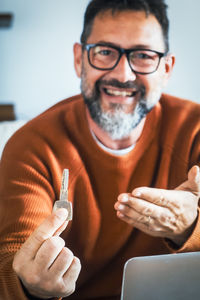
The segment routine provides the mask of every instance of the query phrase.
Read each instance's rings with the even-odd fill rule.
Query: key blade
[[[56,201],[55,202],[53,207],[53,211],[54,211],[60,208],[64,208],[68,210],[68,214],[67,221],[73,220],[72,219],[73,216],[72,203],[68,201],[68,189],[69,175],[69,171],[68,169],[64,169],[62,176],[61,184],[60,195],[60,199]]]
[[[69,175],[69,171],[68,169],[64,169],[62,176],[62,180],[60,194],[60,200],[64,200],[67,201],[68,199],[68,191]]]
[[[64,190],[68,190],[69,175],[69,170],[68,169],[64,169],[63,171],[62,178],[62,189]]]

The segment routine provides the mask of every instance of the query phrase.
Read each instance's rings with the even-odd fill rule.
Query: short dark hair
[[[168,33],[169,29],[169,22],[167,14],[167,6],[164,0],[91,0],[87,6],[84,18],[84,24],[83,31],[81,37],[81,44],[85,44],[88,38],[91,33],[94,20],[97,15],[106,11],[110,10],[113,14],[116,12],[129,10],[142,11],[146,12],[147,15],[151,14],[155,16],[161,26],[163,34],[165,45],[165,51],[167,52],[169,49]]]

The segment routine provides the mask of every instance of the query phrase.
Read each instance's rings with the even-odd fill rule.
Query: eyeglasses
[[[166,55],[166,53],[164,53],[148,49],[136,49],[138,48],[130,49],[126,49],[115,46],[111,46],[106,44],[97,43],[99,44],[87,44],[83,45],[83,49],[86,49],[88,54],[88,60],[91,66],[99,70],[112,70],[116,67],[120,60],[123,54],[125,54],[131,69],[134,73],[143,74],[151,74],[157,70],[160,63],[160,59]]]

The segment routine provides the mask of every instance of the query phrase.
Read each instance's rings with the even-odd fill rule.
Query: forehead
[[[87,43],[91,43],[106,42],[113,43],[119,46],[124,48],[128,48],[142,46],[159,51],[164,51],[164,40],[161,26],[155,17],[151,14],[147,16],[144,11],[127,11],[115,12],[114,15],[111,11],[107,11],[97,15],[94,20],[91,33],[88,38]]]

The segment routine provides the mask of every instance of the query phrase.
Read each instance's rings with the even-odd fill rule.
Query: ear
[[[82,45],[78,43],[75,43],[73,48],[74,56],[74,65],[76,73],[79,78],[81,77],[82,65]]]
[[[175,63],[175,56],[171,53],[170,53],[164,58],[165,60],[165,79],[164,81],[165,85],[167,84],[169,79],[171,76]]]

